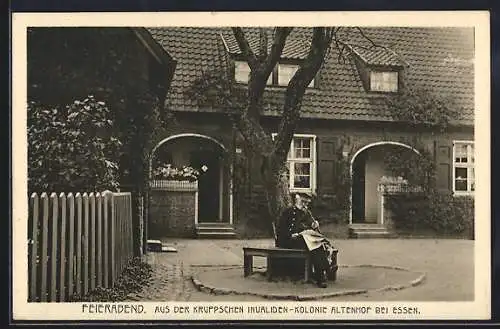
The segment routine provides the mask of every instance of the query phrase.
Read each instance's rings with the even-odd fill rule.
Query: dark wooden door
[[[218,152],[208,151],[196,151],[191,154],[191,166],[196,169],[199,170],[200,174],[198,181],[198,222],[219,222],[220,200],[220,175],[221,167],[220,158]]]
[[[356,158],[353,164],[352,189],[352,217],[353,223],[361,223],[365,221],[365,166],[366,160],[363,154],[361,152]]]

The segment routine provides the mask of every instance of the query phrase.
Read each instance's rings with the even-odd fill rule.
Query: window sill
[[[474,197],[474,192],[457,191],[454,191],[453,193],[453,197]]]
[[[287,87],[288,86],[274,85],[266,85],[265,90],[266,91],[276,92],[277,91],[285,91]],[[305,95],[312,94],[318,94],[322,91],[319,88],[315,87],[307,87],[305,91]],[[243,83],[237,82],[237,86],[241,88],[245,88],[248,86],[247,83]]]
[[[292,193],[309,193],[314,194],[315,192],[316,191],[312,188],[289,188],[289,192]]]

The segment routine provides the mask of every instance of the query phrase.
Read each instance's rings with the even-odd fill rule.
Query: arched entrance
[[[191,133],[185,133],[168,137],[159,142],[152,151],[149,166],[149,176],[152,181],[154,178],[152,174],[155,168],[161,164],[170,164],[174,167],[181,168],[184,166],[190,166],[197,170],[200,174],[198,178],[198,188],[196,196],[196,215],[191,224],[197,225],[200,223],[223,223],[232,224],[232,205],[231,180],[231,168],[226,147],[219,141],[212,137],[204,135]]]
[[[384,163],[384,155],[398,148],[403,148],[408,150],[408,152],[414,152],[419,155],[419,151],[404,143],[388,141],[382,141],[369,144],[359,149],[353,156],[350,163],[351,187],[351,201],[350,224],[380,224],[382,221],[380,214],[379,194],[377,188],[382,176],[390,176],[391,174],[387,169]]]

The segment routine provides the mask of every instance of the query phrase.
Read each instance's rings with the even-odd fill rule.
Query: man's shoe
[[[326,282],[322,281],[318,281],[317,284],[318,287],[321,288],[327,288],[327,286]]]

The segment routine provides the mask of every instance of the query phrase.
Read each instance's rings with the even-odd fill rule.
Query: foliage
[[[134,231],[139,232],[139,222],[141,214],[140,201],[148,182],[149,154],[155,144],[164,133],[166,114],[163,107],[166,90],[165,85],[166,69],[160,66],[130,28],[102,27],[34,27],[27,29],[27,75],[28,79],[27,92],[28,99],[48,109],[56,108],[60,109],[78,99],[83,99],[88,95],[94,95],[96,99],[105,101],[112,113],[113,127],[113,134],[122,144],[118,152],[113,155],[113,161],[119,165],[116,179],[119,183],[121,189],[132,192]],[[87,182],[75,176],[88,191],[94,184],[95,177],[87,177]],[[134,239],[134,250],[138,250],[139,236]],[[73,187],[61,185],[59,189],[66,190]],[[30,168],[29,174],[42,175],[38,172],[33,173]],[[52,162],[51,158],[47,157],[47,162]],[[83,151],[88,145],[79,148]],[[30,160],[29,167],[35,164]],[[39,125],[36,120],[32,125]]]
[[[335,164],[335,175],[333,175],[334,180],[331,184],[333,190],[332,195],[324,195],[320,192],[313,199],[311,205],[312,212],[322,222],[342,224],[348,222],[350,207],[351,182],[350,171],[350,156],[343,156],[343,143],[337,148]]]
[[[419,186],[426,190],[433,188],[435,184],[435,163],[431,153],[425,149],[421,149],[418,154],[405,148],[400,147],[396,148],[392,148],[384,154],[384,165],[393,177],[401,177],[407,180],[410,186]]]
[[[189,166],[184,166],[181,168],[176,168],[169,164],[165,164],[159,166],[153,170],[153,176],[155,179],[176,180],[187,180],[192,182],[197,180],[200,174],[199,171]]]
[[[451,192],[444,193],[437,190],[435,185],[436,169],[432,154],[423,147],[418,154],[401,148],[385,154],[385,165],[395,177],[400,176],[406,179],[409,187],[420,187],[423,192],[401,192],[393,194],[386,194],[385,208],[391,215],[391,220],[395,230],[401,233],[419,234],[421,232],[431,233],[435,235],[454,236],[462,236],[473,239],[474,233],[474,197],[454,197]]]
[[[141,261],[140,258],[133,258],[124,269],[113,287],[109,288],[99,287],[90,292],[86,295],[74,295],[70,297],[70,302],[116,302],[125,301],[130,294],[140,292],[144,286],[149,284],[152,274],[152,269],[150,265]]]
[[[385,207],[390,211],[393,224],[395,230],[401,232],[409,233],[430,232],[438,235],[449,236],[463,236],[473,240],[474,236],[474,201],[473,197],[455,197],[450,193],[444,193],[433,190],[425,193],[411,193],[391,194],[386,196],[386,200]]]
[[[453,98],[447,95],[437,94],[427,90],[423,89],[403,88],[400,93],[386,97],[385,101],[394,119],[408,123],[413,126],[423,126],[443,130],[447,128],[451,121],[459,117],[460,110]]]
[[[47,107],[34,102],[28,102],[28,125],[29,191],[101,190],[112,189],[118,186],[118,165],[116,161],[116,156],[121,145],[120,141],[113,133],[114,123],[108,106],[91,95],[81,101],[77,100],[67,106],[59,106]]]
[[[203,72],[200,77],[195,80],[184,92],[185,97],[196,100],[200,106],[205,107],[221,109],[229,111],[242,110],[248,102],[245,88],[243,88],[236,83],[233,76],[227,74],[222,70],[209,70]]]

